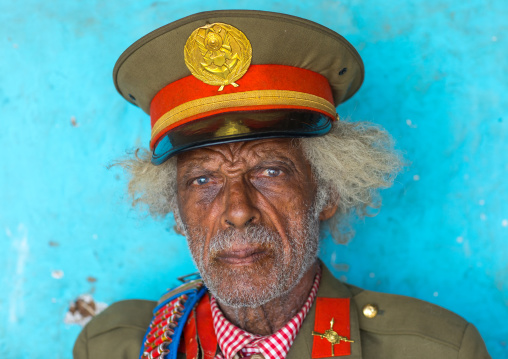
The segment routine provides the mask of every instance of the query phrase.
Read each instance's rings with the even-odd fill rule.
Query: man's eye
[[[193,180],[192,184],[201,185],[207,184],[210,180],[210,178],[205,176],[201,176],[203,177],[195,178],[197,179]]]
[[[281,170],[277,169],[269,168],[264,171],[263,174],[269,177],[275,177],[279,176],[282,172]]]

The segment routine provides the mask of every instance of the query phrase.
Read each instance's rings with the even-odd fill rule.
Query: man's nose
[[[222,215],[221,222],[223,229],[230,228],[242,229],[251,224],[256,224],[259,222],[261,215],[252,198],[253,195],[244,180],[238,180],[228,184],[224,196],[224,211]]]

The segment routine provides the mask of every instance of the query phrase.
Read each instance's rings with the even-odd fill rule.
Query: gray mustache
[[[212,253],[226,250],[232,247],[233,244],[260,245],[266,245],[275,246],[279,243],[281,238],[278,233],[261,225],[251,225],[242,231],[232,228],[227,229],[219,232],[211,239],[209,247],[210,252]]]

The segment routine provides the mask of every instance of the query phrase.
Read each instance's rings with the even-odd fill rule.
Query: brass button
[[[376,305],[372,304],[368,304],[363,307],[363,315],[368,318],[375,318],[378,313],[378,309]]]

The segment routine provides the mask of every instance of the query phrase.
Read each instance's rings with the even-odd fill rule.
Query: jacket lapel
[[[316,307],[315,301],[306,317],[295,340],[288,353],[286,359],[296,359],[311,358],[313,338],[312,333],[314,326]],[[323,263],[321,263],[322,275],[320,286],[316,297],[335,298],[352,298],[352,293],[344,284],[337,280]],[[358,312],[354,300],[350,301],[350,331],[351,329],[350,339],[354,340],[354,343],[351,343],[351,355],[343,357],[349,359],[362,359],[361,348],[361,343]],[[331,358],[341,358],[339,357],[328,357]],[[328,320],[332,318],[325,318]]]

